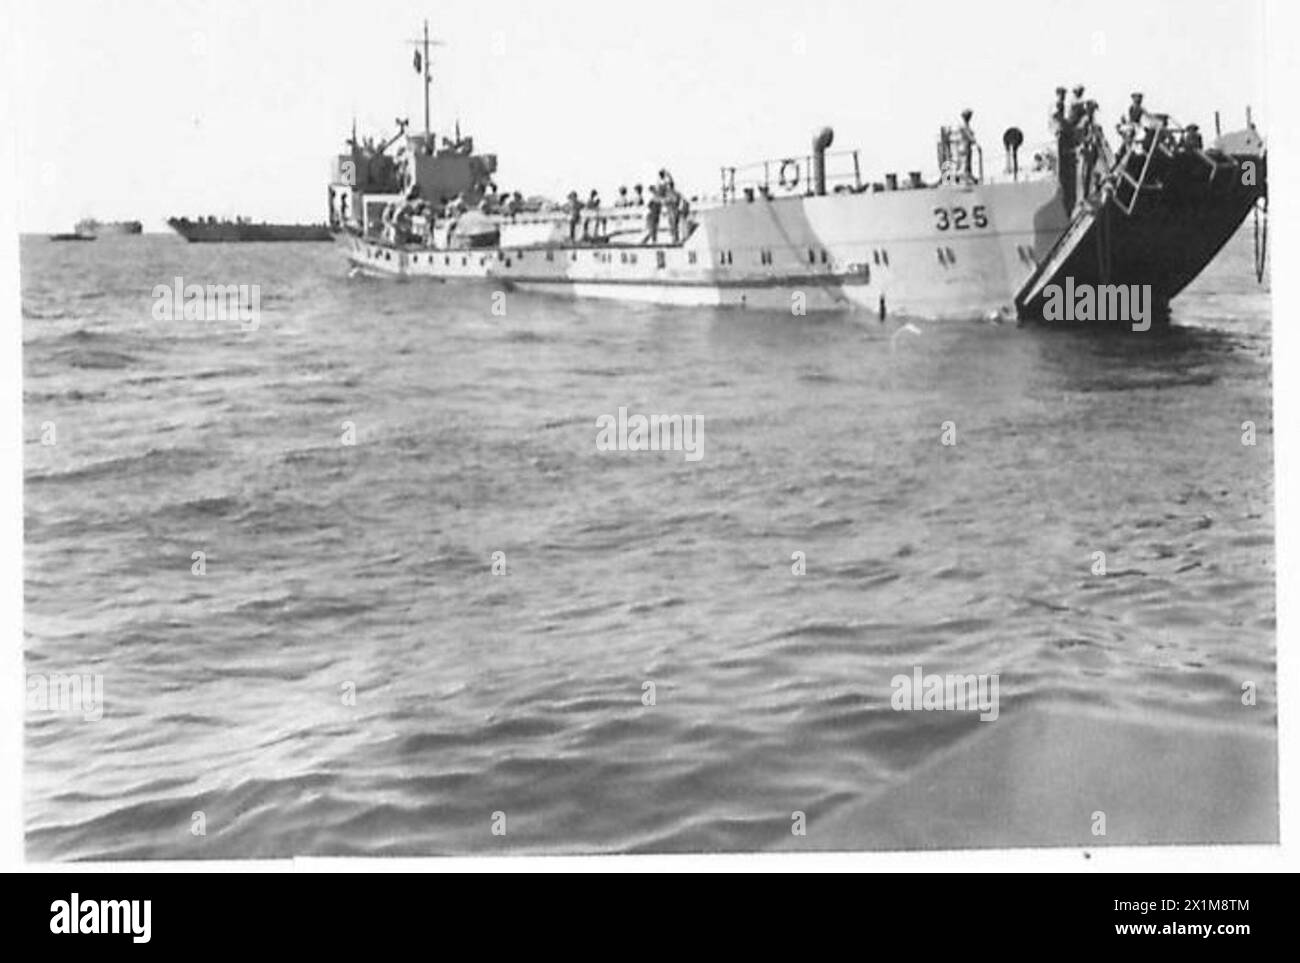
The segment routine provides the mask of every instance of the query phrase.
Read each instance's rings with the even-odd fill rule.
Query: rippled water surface
[[[1274,710],[1241,713],[1240,679],[1273,686],[1274,635],[1270,299],[1250,274],[1251,238],[1244,233],[1174,306],[1176,330],[1165,336],[1047,331],[976,322],[902,327],[903,321],[636,307],[509,294],[504,317],[493,314],[490,288],[351,279],[331,245],[187,245],[164,235],[59,245],[32,236],[22,240],[25,427],[26,671],[103,675],[103,719],[29,710],[25,760],[28,851],[33,858],[171,857],[761,849],[789,840],[791,811],[830,815],[892,785],[981,728],[972,713],[891,711],[890,678],[910,671],[1000,673],[1003,720],[1035,704],[1074,705],[1170,727],[1191,719],[1274,730]],[[190,282],[260,284],[261,325],[153,320],[151,290],[178,275]],[[704,454],[597,451],[596,418],[618,410],[704,416]],[[1257,445],[1242,445],[1243,421],[1257,424]],[[506,814],[508,835],[493,836],[493,813]],[[206,552],[206,576],[192,574],[194,552]],[[805,553],[806,575],[792,575],[792,553]],[[939,443],[948,420],[958,443]]]

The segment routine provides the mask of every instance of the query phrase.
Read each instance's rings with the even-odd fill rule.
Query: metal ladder
[[[1151,189],[1150,181],[1157,152],[1171,159],[1173,154],[1163,137],[1166,125],[1162,121],[1152,130],[1151,147],[1144,156],[1140,171],[1135,176],[1128,170],[1135,151],[1131,143],[1113,155],[1103,139],[1101,157],[1107,164],[1108,173],[1102,187],[1082,200],[1066,228],[1021,287],[1015,299],[1018,310],[1036,300],[1073,254],[1094,230],[1098,229],[1099,259],[1104,265],[1109,259],[1109,229],[1104,217],[1107,206],[1111,203],[1127,217],[1132,217],[1144,188]]]
[[[1126,216],[1131,216],[1138,202],[1142,189],[1146,185],[1152,162],[1158,151],[1171,156],[1168,146],[1164,142],[1162,136],[1166,125],[1162,122],[1152,129],[1151,148],[1147,151],[1139,174],[1136,178],[1128,172],[1129,160],[1133,152],[1133,145],[1126,146],[1114,171],[1118,177],[1113,197],[1116,206],[1124,212]],[[1127,187],[1130,193],[1127,202],[1120,194]]]

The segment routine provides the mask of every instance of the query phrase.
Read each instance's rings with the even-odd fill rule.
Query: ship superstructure
[[[432,82],[430,49],[433,45],[426,20],[422,38],[415,43],[415,68],[422,78],[424,97],[424,131],[410,134],[408,119],[397,118],[393,135],[376,141],[372,138],[359,139],[354,121],[347,152],[335,156],[327,203],[330,228],[368,236],[379,231],[387,209],[394,210],[412,198],[420,198],[431,208],[457,201],[468,210],[474,209],[494,186],[491,180],[497,169],[496,156],[475,154],[473,137],[462,137],[458,123],[452,136],[437,137],[431,126],[430,94]]]

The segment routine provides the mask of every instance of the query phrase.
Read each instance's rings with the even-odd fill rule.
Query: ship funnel
[[[825,151],[829,148],[833,140],[833,130],[829,127],[823,127],[812,140],[813,166],[813,180],[816,195],[826,195],[826,189]]]
[[[1008,128],[1003,134],[1003,143],[1007,153],[1007,171],[1013,175],[1013,179],[1018,180],[1018,151],[1024,140],[1023,132],[1018,128],[1013,126]]]

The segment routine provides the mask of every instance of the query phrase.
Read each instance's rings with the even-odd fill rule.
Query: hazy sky
[[[861,147],[865,174],[933,168],[935,130],[969,105],[988,156],[1000,159],[1001,131],[1016,123],[1033,143],[1043,140],[1054,86],[1084,81],[1112,124],[1135,89],[1146,90],[1148,105],[1212,130],[1214,108],[1223,110],[1225,129],[1243,126],[1246,103],[1267,135],[1262,5],[1256,0],[1112,0],[973,3],[663,0],[657,3],[379,0],[125,0],[121,2],[21,1],[7,12],[19,31],[14,67],[18,225],[24,231],[66,230],[77,217],[140,218],[153,231],[169,214],[238,214],[284,220],[323,220],[330,155],[341,149],[355,112],[362,133],[390,132],[398,115],[422,126],[422,98],[409,44],[426,16],[445,45],[434,52],[434,130],[448,131],[457,116],[478,147],[500,155],[500,187],[557,195],[650,179],[663,164],[691,192],[714,192],[720,165],[806,151],[813,130],[829,123],[836,131],[835,147]]]

